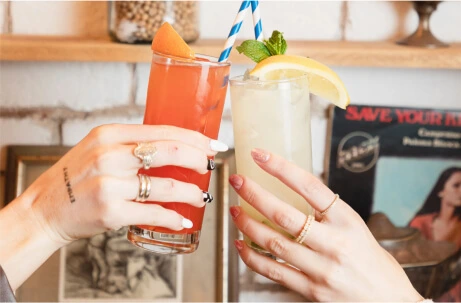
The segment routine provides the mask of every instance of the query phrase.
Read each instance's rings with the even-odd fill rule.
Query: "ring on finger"
[[[139,187],[138,194],[135,200],[135,201],[140,202],[144,202],[149,198],[151,190],[151,180],[149,176],[141,174],[138,174],[139,183]]]
[[[307,236],[310,230],[312,223],[314,219],[314,216],[310,215],[308,215],[308,216],[302,230],[301,231],[299,235],[296,239],[295,241],[300,244],[303,243]]]
[[[320,212],[320,216],[323,217],[325,217],[328,212],[332,209],[339,199],[339,195],[337,194],[336,193],[333,200],[329,205],[324,211]],[[323,219],[322,220],[323,222]]]
[[[134,155],[142,161],[143,167],[145,170],[149,169],[152,163],[154,158],[158,151],[154,144],[151,142],[139,142],[137,146],[134,150]]]

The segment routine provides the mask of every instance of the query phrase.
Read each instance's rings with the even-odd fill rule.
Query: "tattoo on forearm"
[[[70,182],[68,174],[68,171],[67,167],[64,167],[63,169],[64,175],[64,179],[67,190],[68,195],[71,203],[74,203],[76,200],[73,194],[73,193]]]

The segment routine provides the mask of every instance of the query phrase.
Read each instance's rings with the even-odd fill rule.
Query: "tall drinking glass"
[[[230,63],[218,63],[216,58],[197,55],[196,60],[185,59],[166,56],[154,52],[151,66],[144,120],[144,124],[157,125],[169,125],[176,126],[197,131],[213,139],[217,139],[227,88],[228,78],[230,67]],[[130,226],[127,237],[131,242],[140,247],[157,253],[170,254],[191,253],[197,249],[199,241],[205,207],[199,208],[184,203],[174,202],[163,203],[159,202],[146,202],[159,204],[165,208],[174,210],[193,222],[193,228],[179,231],[153,226]],[[139,172],[151,176],[169,178],[194,184],[204,191],[208,190],[211,172],[203,175],[189,169],[172,166],[146,169]]]
[[[277,154],[285,158],[308,171],[312,171],[310,112],[310,104],[308,80],[307,75],[281,80],[258,81],[247,79],[242,76],[231,79],[230,86],[237,172],[250,178],[267,190],[285,202],[290,204],[307,215],[313,214],[313,210],[304,199],[277,179],[268,174],[255,164],[251,156],[251,150],[255,148],[261,148]],[[240,198],[239,202],[245,212],[258,221],[266,224],[278,231],[283,231],[273,224],[244,200]],[[268,254],[246,237],[245,242],[255,250]]]

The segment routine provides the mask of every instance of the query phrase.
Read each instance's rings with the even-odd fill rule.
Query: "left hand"
[[[241,241],[235,243],[243,262],[254,271],[299,293],[309,300],[320,301],[418,301],[423,299],[415,290],[401,267],[393,257],[380,247],[359,215],[345,202],[339,199],[325,216],[323,222],[312,221],[311,229],[302,245],[275,231],[266,225],[254,220],[239,207],[232,207],[230,211],[234,221],[239,230],[258,245],[294,267],[275,261],[256,252]],[[328,208],[335,197],[332,191],[314,176],[282,158],[262,150],[253,150],[252,155],[254,160],[263,170],[277,178],[303,197],[318,213]],[[241,197],[267,218],[296,238],[305,225],[306,215],[275,197],[245,176],[233,175],[230,179],[230,183]]]

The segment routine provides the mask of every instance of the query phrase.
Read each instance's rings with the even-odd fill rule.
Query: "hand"
[[[13,290],[17,287],[56,250],[76,239],[89,237],[110,230],[115,230],[127,225],[153,225],[178,230],[192,226],[192,222],[174,211],[165,209],[159,205],[133,202],[138,193],[139,185],[137,174],[142,165],[141,161],[133,154],[138,142],[153,142],[158,150],[150,167],[173,165],[188,168],[203,174],[208,173],[208,158],[220,151],[226,150],[227,146],[193,131],[170,126],[128,125],[106,125],[94,129],[78,145],[73,148],[59,161],[43,174],[21,195],[0,211],[0,230],[6,231],[0,238],[0,262],[8,277]],[[151,178],[152,187],[149,201],[182,202],[198,207],[205,206],[203,192],[196,185],[163,178]]]
[[[338,200],[325,216],[323,222],[313,221],[303,245],[278,233],[267,226],[250,218],[239,206],[232,207],[230,211],[234,221],[239,230],[257,244],[276,256],[297,268],[278,262],[259,254],[240,241],[235,243],[243,262],[254,271],[299,293],[309,300],[318,301],[411,301],[416,302],[423,299],[414,289],[402,268],[393,257],[378,244],[359,215],[343,201]],[[319,213],[328,208],[336,196],[323,183],[312,175],[280,157],[262,150],[257,149],[252,152],[253,159],[263,170],[277,178],[300,195]],[[241,197],[271,221],[296,238],[307,221],[306,215],[275,197],[248,178],[233,174],[230,178],[230,183]]]
[[[154,142],[157,151],[151,167],[173,165],[192,169],[201,174],[207,173],[208,157],[217,154],[210,146],[210,139],[196,132],[169,126],[129,125],[107,125],[96,128],[29,188],[27,194],[35,196],[32,206],[40,223],[52,233],[52,237],[69,242],[73,240],[94,235],[109,230],[115,230],[127,225],[138,224],[160,226],[176,230],[180,230],[187,226],[190,227],[191,222],[177,213],[157,205],[132,202],[138,193],[139,183],[137,173],[143,163],[133,154],[138,142]],[[151,177],[152,188],[149,200],[164,202],[180,201],[202,208],[205,204],[202,190],[196,185],[169,179]],[[64,181],[66,177],[69,182],[67,187]]]

